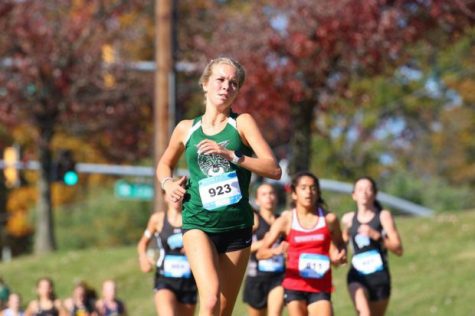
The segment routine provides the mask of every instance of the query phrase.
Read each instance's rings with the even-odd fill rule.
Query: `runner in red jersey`
[[[290,316],[311,315],[326,315],[330,316],[333,314],[331,300],[332,285],[331,264],[337,265],[346,262],[346,248],[342,236],[338,219],[335,214],[326,212],[324,208],[325,203],[322,198],[318,178],[310,172],[301,172],[296,175],[291,183],[292,197],[296,207],[292,210],[286,211],[275,221],[257,253],[257,259],[263,259],[283,253],[287,256],[286,269],[283,285],[285,292],[285,300]],[[272,246],[280,235],[286,235],[286,240],[276,247]]]

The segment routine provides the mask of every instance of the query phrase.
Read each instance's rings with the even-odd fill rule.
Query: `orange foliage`
[[[7,223],[7,230],[8,234],[14,237],[21,237],[26,236],[32,233],[32,228],[28,221],[28,212],[22,209],[17,211],[10,215],[9,219]]]
[[[33,206],[36,200],[36,190],[31,187],[22,187],[17,189],[10,191],[7,202],[7,211],[9,214],[9,218],[7,224],[7,230],[8,234],[16,237],[20,237],[28,235],[32,232],[32,228],[29,223],[27,214],[29,209]]]
[[[9,217],[7,227],[8,234],[18,237],[26,236],[32,232],[32,226],[30,223],[30,219],[29,212],[34,212],[34,207],[38,198],[37,188],[34,186],[26,186],[10,191],[7,200],[7,212],[9,213]],[[59,183],[52,183],[52,203],[53,207],[72,202],[76,196],[78,190],[77,186],[70,187]]]

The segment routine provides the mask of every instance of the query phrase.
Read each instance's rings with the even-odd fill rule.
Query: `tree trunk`
[[[292,177],[296,172],[308,170],[310,165],[311,151],[311,129],[313,121],[313,102],[304,101],[304,102],[293,104],[291,108],[291,121],[293,125],[293,134],[290,143],[291,152],[289,166],[289,175]]]
[[[34,249],[35,254],[42,254],[51,252],[56,249],[56,244],[54,234],[53,211],[51,193],[51,182],[52,154],[50,146],[53,133],[53,129],[52,124],[45,123],[39,126],[39,132],[38,151],[40,167],[39,171],[38,188],[38,195],[37,212],[35,238]]]

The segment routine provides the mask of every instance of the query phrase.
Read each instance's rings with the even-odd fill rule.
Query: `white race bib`
[[[258,262],[258,270],[264,272],[280,272],[284,271],[284,256],[282,255],[278,255],[272,257],[268,259],[260,260]]]
[[[383,262],[380,253],[376,250],[370,250],[353,256],[352,260],[352,264],[356,270],[365,275],[373,273],[379,271],[383,270]]]
[[[301,277],[306,278],[321,279],[330,268],[330,260],[328,256],[318,254],[302,253],[299,258],[298,266],[300,275]]]
[[[213,210],[225,206],[237,203],[242,197],[236,171],[231,172],[212,177],[201,179],[199,182],[199,190],[204,209]]]
[[[187,278],[191,277],[191,271],[188,260],[187,260],[186,256],[176,255],[166,255],[165,257],[163,266],[164,276],[168,277],[179,278]]]

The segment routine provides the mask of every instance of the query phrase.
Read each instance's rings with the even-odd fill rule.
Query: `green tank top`
[[[249,202],[249,185],[251,177],[251,172],[232,163],[226,159],[214,154],[206,155],[197,153],[197,144],[205,139],[213,140],[231,150],[240,150],[245,156],[252,156],[252,149],[244,145],[240,137],[236,124],[237,114],[232,112],[225,127],[221,132],[214,135],[205,135],[201,127],[201,116],[194,119],[192,127],[185,141],[185,156],[188,167],[190,173],[186,188],[187,192],[184,199],[183,208],[183,230],[198,229],[206,232],[215,233],[224,232],[251,227],[253,223],[253,217],[252,208]],[[237,202],[238,197],[234,196],[231,200],[224,203],[215,205],[210,211],[208,203],[203,203],[202,195],[200,195],[200,186],[205,202],[211,196],[216,196],[238,186],[242,195]],[[231,179],[231,186],[227,186],[230,182],[222,185],[227,179]]]

